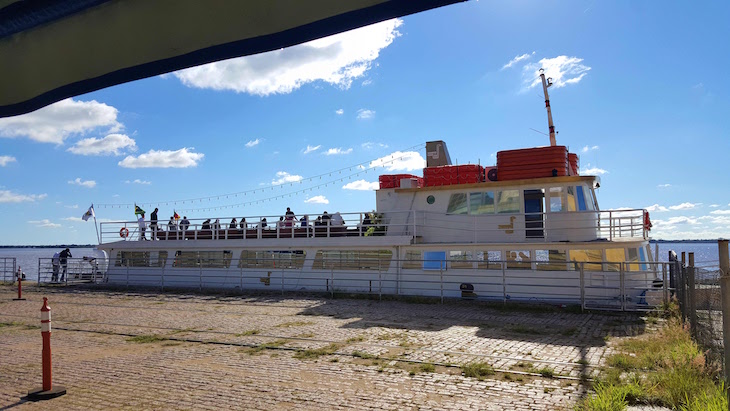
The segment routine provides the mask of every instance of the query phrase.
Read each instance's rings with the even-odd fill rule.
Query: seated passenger
[[[305,215],[299,220],[300,222],[300,226],[304,228],[305,227],[307,227],[308,223],[308,217],[309,216]]]
[[[336,212],[331,218],[331,225],[334,226],[342,226],[346,225],[344,220],[339,212]]]
[[[242,217],[240,221],[239,225],[242,230],[244,230],[248,227],[246,227],[246,223],[245,218]]]
[[[211,227],[210,226],[211,221],[210,219],[206,219],[202,224],[201,229],[204,230],[210,230]]]
[[[237,228],[237,221],[235,217],[231,220],[229,227],[229,229],[234,230]]]

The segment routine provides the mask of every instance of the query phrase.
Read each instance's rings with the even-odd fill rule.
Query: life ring
[[[127,238],[129,234],[129,230],[126,228],[121,228],[119,232],[120,237],[125,238]]]
[[[643,222],[644,228],[646,231],[650,231],[653,226],[650,220],[649,213],[648,211],[644,210],[643,218]]]

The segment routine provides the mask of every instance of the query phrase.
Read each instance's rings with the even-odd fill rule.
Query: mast
[[[547,88],[552,85],[552,78],[548,78],[547,81],[544,74],[544,69],[540,68],[540,76],[542,81],[543,89],[545,97],[545,103],[548,117],[549,129],[550,145],[555,147],[556,141],[555,130],[552,117],[549,97]]]

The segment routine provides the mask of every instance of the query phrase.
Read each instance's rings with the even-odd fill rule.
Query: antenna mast
[[[545,98],[545,103],[547,112],[549,127],[550,146],[556,146],[555,128],[554,128],[548,92],[548,87],[552,86],[552,78],[545,78],[544,69],[540,68],[540,75],[542,82]]]

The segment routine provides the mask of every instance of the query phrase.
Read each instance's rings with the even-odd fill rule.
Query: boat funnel
[[[427,167],[443,166],[448,165],[452,165],[449,153],[447,149],[445,141],[438,140],[440,141],[432,141],[426,143]]]

